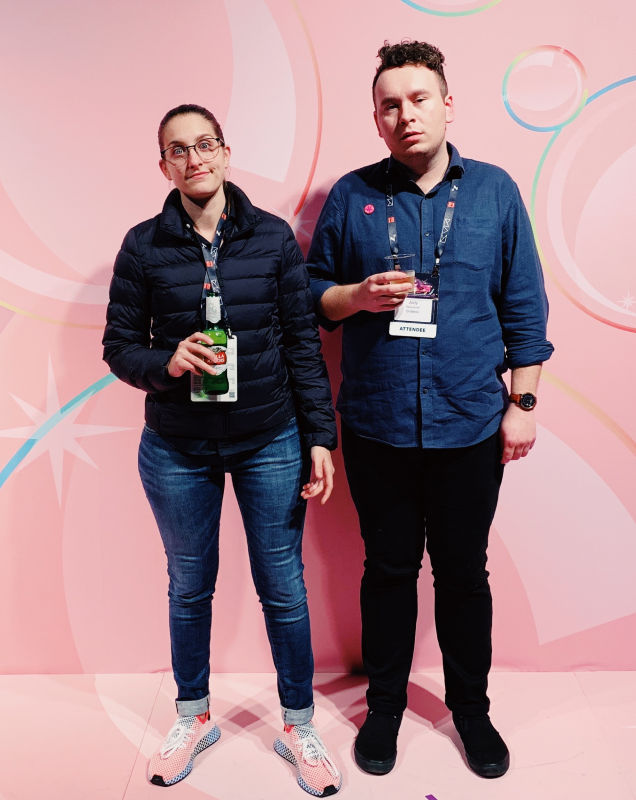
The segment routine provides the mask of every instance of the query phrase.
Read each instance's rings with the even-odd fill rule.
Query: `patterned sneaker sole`
[[[305,782],[300,774],[296,758],[292,751],[278,738],[274,741],[274,748],[275,752],[288,761],[298,770],[297,781],[300,787],[308,793],[316,797],[327,797],[336,794],[341,786],[328,785],[322,793],[311,787]]]
[[[154,775],[149,781],[154,785],[166,787],[173,785],[186,777],[191,771],[193,767],[194,758],[200,753],[215,743],[220,738],[221,732],[218,726],[215,725],[197,744],[188,763],[182,771],[170,780],[166,781],[159,775]]]

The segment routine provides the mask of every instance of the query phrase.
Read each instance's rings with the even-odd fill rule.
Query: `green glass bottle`
[[[228,338],[227,327],[221,316],[220,295],[209,289],[206,298],[205,307],[206,327],[203,332],[213,340],[214,344],[210,346],[210,361],[217,371],[217,375],[211,375],[205,371],[202,375],[202,390],[206,395],[217,394],[226,394],[229,390],[229,385],[227,371],[227,346]]]

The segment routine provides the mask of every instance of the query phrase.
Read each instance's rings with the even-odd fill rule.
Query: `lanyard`
[[[203,240],[201,243],[205,265],[205,278],[202,290],[201,310],[204,324],[207,320],[205,318],[205,305],[207,294],[211,291],[218,294],[222,317],[229,329],[229,322],[225,306],[223,302],[221,290],[217,272],[218,255],[223,239],[225,226],[227,219],[229,206],[227,202],[218,223],[213,240],[209,246]]]
[[[451,182],[449,193],[449,197],[446,206],[440,236],[435,249],[435,263],[432,274],[435,276],[439,275],[440,260],[444,251],[454,214],[456,199],[459,188],[459,178],[454,178]],[[392,255],[397,255],[399,252],[397,229],[394,212],[394,200],[392,184],[387,181],[385,192],[387,211],[387,224],[389,243]]]

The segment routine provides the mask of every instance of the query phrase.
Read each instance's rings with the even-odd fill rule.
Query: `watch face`
[[[520,405],[523,409],[528,410],[533,409],[536,404],[536,398],[533,394],[529,393],[525,393],[521,395],[520,401]]]

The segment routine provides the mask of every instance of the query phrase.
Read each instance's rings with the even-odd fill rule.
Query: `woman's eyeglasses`
[[[182,145],[173,145],[161,151],[161,156],[170,163],[176,166],[182,166],[188,161],[188,151],[193,148],[203,162],[209,162],[215,158],[219,150],[224,144],[222,139],[215,137],[208,137],[200,140],[193,145],[188,146]]]

